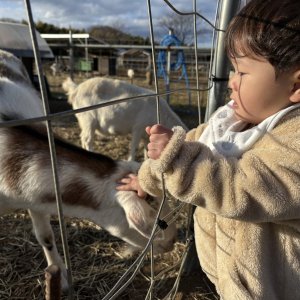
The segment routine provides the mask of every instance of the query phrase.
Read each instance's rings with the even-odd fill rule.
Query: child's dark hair
[[[257,57],[262,57],[269,61],[275,69],[276,75],[288,71],[293,70],[300,67],[300,0],[252,0],[234,17],[227,30],[226,34],[225,45],[228,55],[233,58],[242,56]]]

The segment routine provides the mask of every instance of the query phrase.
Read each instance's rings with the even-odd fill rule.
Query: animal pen
[[[177,10],[168,0],[162,0],[162,5],[167,5],[177,14],[189,16],[194,25],[194,32],[195,76],[195,87],[190,86],[183,89],[171,89],[166,92],[161,91],[158,84],[157,59],[158,48],[154,41],[151,4],[151,0],[147,0],[149,23],[149,28],[151,40],[151,60],[155,90],[152,96],[156,96],[157,112],[157,120],[159,124],[161,119],[160,112],[160,97],[170,94],[175,94],[183,90],[195,94],[198,100],[198,109],[199,124],[203,121],[201,115],[200,106],[200,92],[204,90],[208,91],[205,121],[220,105],[224,104],[229,71],[229,65],[225,55],[223,44],[224,32],[230,20],[235,14],[239,8],[243,4],[241,0],[218,0],[214,25],[202,15],[197,12],[197,1],[193,0],[194,11],[184,12]],[[109,287],[104,280],[105,292],[103,296],[98,296],[94,299],[120,299],[139,272],[146,257],[150,259],[150,269],[148,275],[142,274],[148,287],[145,299],[183,299],[177,297],[178,288],[182,274],[191,272],[195,260],[193,234],[191,227],[193,208],[189,207],[188,220],[184,237],[185,243],[179,263],[164,270],[160,270],[156,275],[155,260],[152,243],[158,233],[164,230],[167,225],[175,221],[184,205],[178,203],[168,220],[161,219],[162,208],[168,199],[164,190],[164,197],[158,210],[156,220],[152,230],[151,236],[145,248],[130,264],[124,262],[124,273]],[[55,145],[52,126],[54,121],[64,117],[72,116],[79,113],[127,101],[139,101],[143,96],[127,98],[104,102],[100,104],[74,110],[55,113],[50,113],[49,103],[36,36],[32,14],[30,0],[24,0],[28,16],[28,20],[32,41],[45,116],[43,117],[1,123],[0,127],[13,126],[42,121],[46,121],[54,184],[57,206],[59,225],[65,262],[67,269],[70,288],[66,297],[70,299],[84,299],[75,295],[72,270],[72,254],[69,250],[67,229],[65,223],[58,175]],[[211,47],[212,51],[207,87],[201,89],[199,84],[198,61],[197,21],[200,17],[215,30]],[[61,299],[60,286],[56,278],[60,272],[54,266],[46,270],[46,292],[44,297],[48,300]],[[171,268],[177,269],[177,274],[168,291],[158,297],[157,290],[161,280],[166,279],[166,275]],[[84,278],[79,280],[77,284],[83,284]],[[100,292],[95,290],[94,295]],[[176,46],[170,47],[177,50]],[[212,299],[218,299],[214,295]],[[162,173],[162,182],[164,182]]]

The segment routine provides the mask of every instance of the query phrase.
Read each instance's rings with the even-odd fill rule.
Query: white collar
[[[239,157],[246,151],[262,136],[267,132],[272,130],[281,118],[289,112],[299,107],[300,107],[300,103],[288,107],[280,111],[269,117],[257,125],[244,131],[240,131],[247,126],[246,122],[236,119],[234,111],[231,107],[233,100],[231,100],[228,104],[218,109],[208,121],[208,125],[200,137],[198,142],[201,142],[208,146],[213,152],[227,157],[231,156],[235,157]]]

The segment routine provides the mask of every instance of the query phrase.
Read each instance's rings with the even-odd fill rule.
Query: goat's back
[[[54,187],[52,181],[52,168],[47,133],[43,124],[31,126],[19,126],[8,128],[0,128],[0,192],[13,199],[21,198],[32,205],[39,205],[34,202],[40,199],[53,204],[55,200]],[[100,203],[102,197],[104,199],[115,189],[117,179],[130,172],[136,172],[138,164],[134,162],[130,163],[115,161],[108,157],[97,153],[89,152],[81,148],[68,143],[56,137],[55,142],[59,180],[63,200],[66,204],[77,205],[82,201],[81,205],[95,209],[100,205],[104,205],[104,202]]]
[[[126,134],[132,131],[133,127],[139,127],[144,128],[147,126],[157,123],[157,108],[155,96],[148,96],[155,94],[151,90],[136,86],[120,80],[98,77],[87,80],[82,83],[68,96],[72,98],[72,104],[74,109],[92,105],[98,104],[104,101],[110,101],[144,95],[146,97],[126,101],[116,104],[104,107],[98,110],[88,112],[92,118],[97,119],[99,123],[99,129],[102,133],[119,134]],[[185,126],[180,119],[172,110],[165,100],[161,99],[160,103],[161,111],[161,120],[164,125],[171,127],[176,125]],[[82,118],[79,113],[78,118]]]
[[[78,85],[76,89],[71,89],[71,85],[69,82],[69,88],[73,93],[72,97],[76,98],[76,104],[79,106],[86,106],[87,103],[91,105],[96,104],[102,101],[107,101],[129,97],[139,96],[142,95],[153,94],[152,90],[149,90],[136,86],[120,80],[103,77],[95,77],[85,81]]]

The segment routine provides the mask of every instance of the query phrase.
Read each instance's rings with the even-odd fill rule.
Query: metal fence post
[[[217,32],[217,41],[214,53],[213,66],[211,74],[209,80],[212,80],[214,78],[227,78],[229,70],[229,63],[224,50],[224,37],[225,31],[230,21],[235,14],[239,6],[240,0],[222,0],[221,6],[219,26],[217,24],[217,28],[222,30]],[[206,111],[205,120],[207,121],[210,116],[216,109],[218,107],[223,104],[225,100],[224,97],[227,87],[227,81],[220,81],[217,80],[209,82],[209,86],[212,85],[212,89],[209,91],[208,98],[209,96],[208,105]],[[194,240],[187,254],[187,258],[183,270],[184,274],[188,275],[194,272],[200,271],[200,267],[197,255]],[[188,225],[188,230],[193,231],[193,221],[192,219],[189,227]],[[194,212],[194,207],[190,213],[193,214]]]
[[[69,32],[69,36],[70,34],[69,39],[69,75],[72,80],[74,79],[74,54],[73,39],[72,32],[70,28]]]
[[[225,104],[225,96],[227,88],[229,71],[229,61],[225,52],[224,45],[225,31],[229,23],[232,18],[236,13],[238,9],[240,4],[240,0],[221,0],[219,24],[216,26],[220,29],[217,33],[216,41],[216,45],[214,50],[213,61],[208,84],[210,86],[212,86],[208,94],[208,101],[205,118],[205,121],[207,121],[213,112],[219,107]]]

